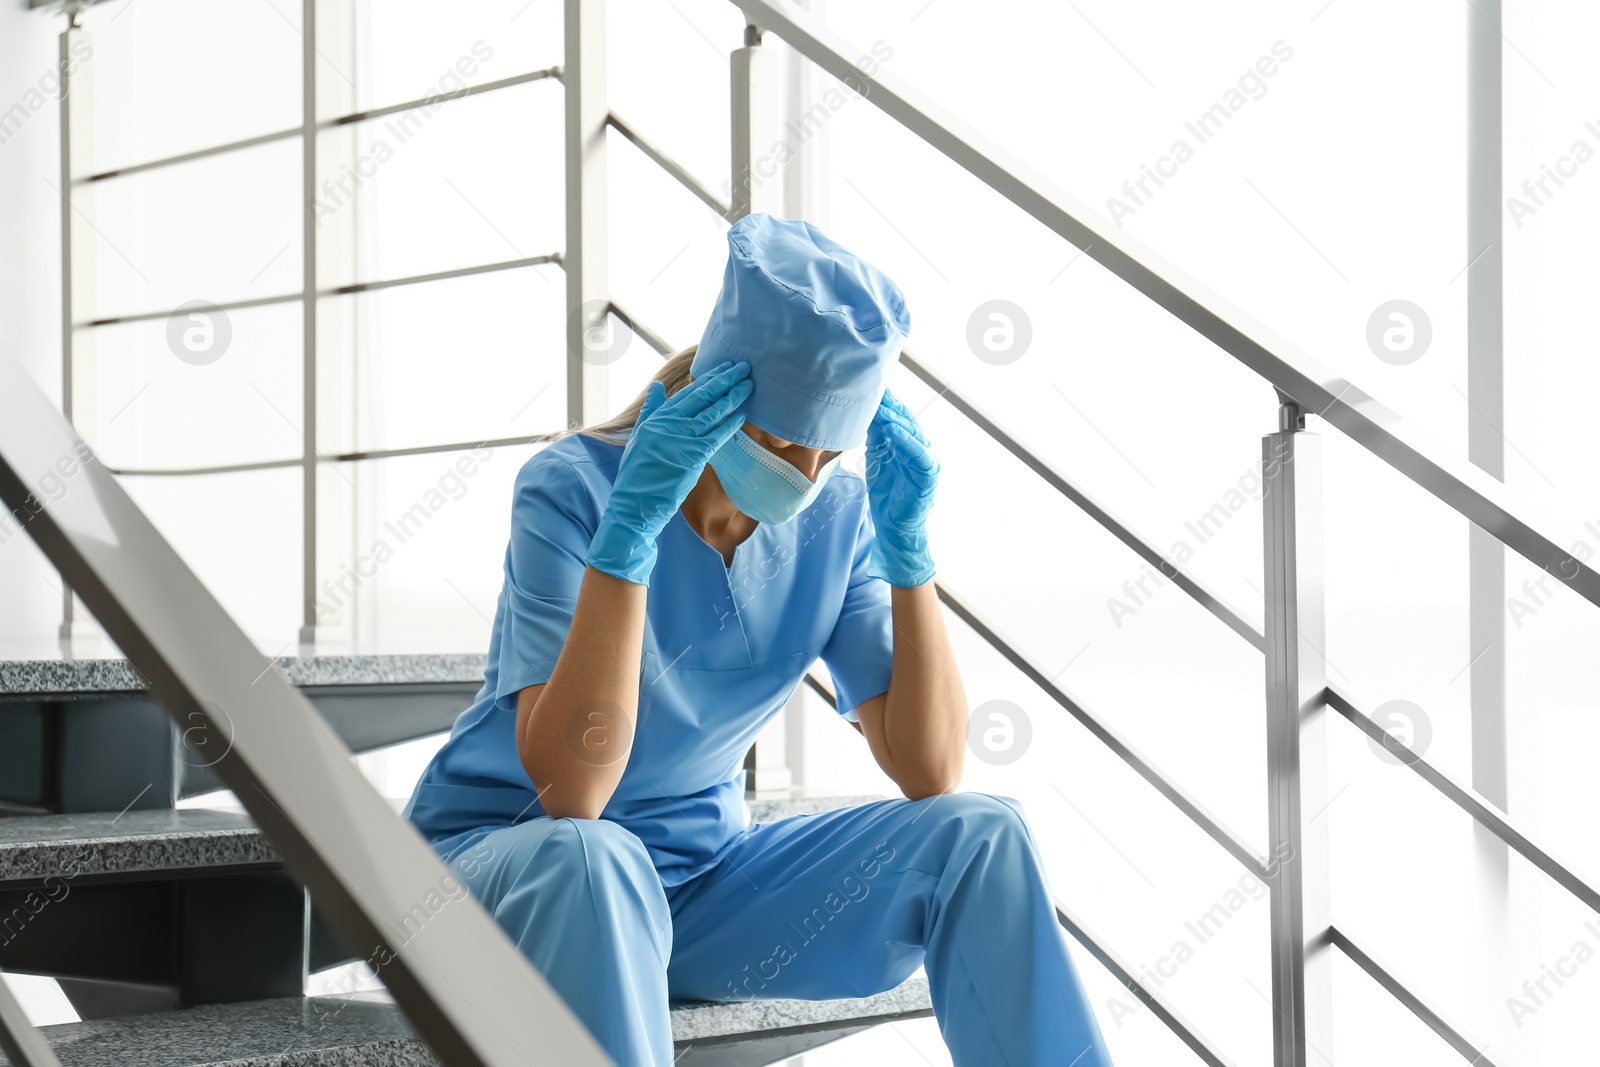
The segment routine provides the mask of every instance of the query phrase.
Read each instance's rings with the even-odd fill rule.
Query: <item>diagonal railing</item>
[[[255,647],[18,364],[0,356],[0,497],[80,597],[176,721],[226,753],[213,766],[275,847],[289,873],[309,891],[347,949],[373,966],[426,1043],[449,1064],[506,1067],[530,1062],[599,1065],[610,1062],[591,1036],[476,901],[447,892],[454,876],[422,839],[373,789],[322,716]],[[36,1052],[42,1039],[0,995],[0,1027],[29,1063],[50,1064]],[[396,937],[400,917],[411,920],[420,908],[427,925]]]
[[[758,142],[757,76],[770,88],[760,51],[761,31],[773,31],[818,68],[864,90],[863,96],[941,153],[1268,381],[1283,399],[1278,430],[1263,442],[1307,456],[1275,484],[1266,515],[1264,629],[1162,554],[1119,517],[1020,443],[920,360],[905,353],[907,368],[1030,469],[1262,653],[1267,667],[1271,842],[1297,846],[1296,863],[1273,873],[1264,858],[1080,701],[1058,685],[945,585],[938,588],[942,602],[1236,859],[1272,885],[1274,1050],[1279,1067],[1307,1064],[1306,1027],[1321,1024],[1327,990],[1322,976],[1328,948],[1340,949],[1468,1060],[1490,1063],[1467,1038],[1325,914],[1324,849],[1307,832],[1306,806],[1325,755],[1320,737],[1332,712],[1403,756],[1416,774],[1591,908],[1600,908],[1600,894],[1490,802],[1456,782],[1389,735],[1345,693],[1324,682],[1318,642],[1322,620],[1316,443],[1304,431],[1306,414],[1317,414],[1444,503],[1593,602],[1600,603],[1600,575],[1559,547],[1548,521],[1530,521],[1499,482],[1428,447],[1398,416],[1074,200],[889,72],[864,73],[850,58],[861,53],[788,0],[732,0],[749,24],[733,65],[734,197],[729,203],[603,105],[603,0],[566,0],[566,63],[471,89],[474,94],[542,78],[560,79],[567,95],[568,246],[564,254],[339,289],[345,291],[438,280],[448,276],[558,261],[568,272],[570,312],[604,292],[604,130],[613,128],[718,215],[730,221],[753,209],[754,179],[740,153]],[[55,500],[28,525],[70,583],[90,582],[85,599],[179,710],[214,729],[224,724],[200,701],[201,681],[232,691],[176,643],[189,629],[146,601],[152,582],[129,565],[151,558],[189,594],[199,586],[97,464],[84,464],[73,503]],[[252,694],[244,693],[240,758],[225,762],[237,781],[262,795],[257,820],[287,841],[286,860],[334,901],[333,918],[345,935],[361,938],[387,901],[390,849],[410,877],[430,870],[431,854],[380,820],[360,864],[380,886],[344,880],[318,845],[345,843],[371,813],[365,798],[331,814],[301,805],[305,797],[356,788],[303,706],[281,712],[290,732],[315,752],[317,784],[295,783]],[[429,974],[456,974],[460,961],[449,953],[429,954],[405,945],[391,973],[403,1007],[450,1063],[500,1062],[482,1052],[499,1048],[467,1009]],[[1228,1062],[1075,917],[1058,905],[1062,924],[1210,1065]],[[31,490],[26,476],[43,456],[9,432],[0,424],[0,493],[9,501]],[[585,367],[569,325],[569,415],[584,410]],[[523,982],[531,974],[502,940],[489,950],[490,972]],[[216,664],[241,663],[247,643],[224,617]],[[212,154],[280,138],[311,136],[320,125],[309,110],[300,127],[202,152]],[[664,355],[666,341],[612,301],[611,312]],[[538,1048],[554,1052],[576,1024],[556,1005],[554,1029]],[[461,923],[469,943],[495,933],[475,906]],[[28,1034],[0,996],[0,1034]],[[307,300],[326,294],[308,278],[304,292],[249,303]],[[0,391],[0,406],[37,407]],[[337,118],[333,124],[377,117],[365,111]],[[535,996],[531,1013],[544,1019],[549,1005]],[[502,1021],[503,998],[491,997],[493,1020]],[[176,157],[141,165],[141,169],[187,161]],[[15,469],[6,450],[27,460]],[[274,789],[292,803],[278,808]],[[59,525],[68,516],[89,526]],[[825,682],[807,678],[826,697]]]
[[[1098,217],[886,71],[866,75],[848,57],[861,53],[786,0],[729,0],[745,13],[747,46],[768,29],[828,74],[866,89],[861,94],[946,156],[1269,381],[1285,401],[1280,417],[1279,447],[1304,430],[1307,414],[1319,415],[1457,512],[1594,602],[1600,604],[1600,576],[1560,547],[1548,521],[1526,521],[1503,485],[1469,466],[1438,455],[1400,417]],[[1455,782],[1393,737],[1338,689],[1322,682],[1320,651],[1302,630],[1301,611],[1321,627],[1320,576],[1320,532],[1300,529],[1316,511],[1268,510],[1268,575],[1280,567],[1276,601],[1269,581],[1267,633],[1205,584],[1174,563],[1105,506],[1034,454],[918,358],[904,352],[901,361],[939,396],[1268,658],[1269,692],[1269,772],[1273,793],[1273,841],[1299,845],[1309,822],[1303,803],[1302,758],[1308,753],[1314,764],[1325,758],[1320,724],[1309,732],[1301,715],[1331,708],[1403,756],[1403,761],[1447,798],[1592,908],[1600,904],[1594,889],[1481,796]],[[1287,882],[1274,882],[1274,952],[1275,1061],[1286,1067],[1306,1063],[1307,975],[1328,946],[1340,948],[1454,1048],[1478,1064],[1490,1062],[1462,1032],[1380,966],[1326,916],[1324,885],[1319,906],[1311,909],[1303,871],[1295,870]],[[942,601],[1247,868],[1263,871],[1265,861],[1105,723],[1062,689],[941,583]],[[720,215],[737,218],[683,167],[629,126],[624,135]],[[1211,1063],[1217,1054],[1171,1011],[1162,1018]],[[613,302],[613,312],[664,355],[670,347]],[[1285,479],[1284,496],[1316,500],[1314,472],[1310,481]],[[1297,660],[1316,649],[1314,674],[1307,674]],[[1304,705],[1294,686],[1310,684],[1311,705]],[[1325,972],[1310,997],[1327,998]],[[737,98],[746,89],[735,84],[735,123],[741,119]],[[735,201],[740,199],[736,128]],[[813,677],[807,681],[826,697],[826,685]]]

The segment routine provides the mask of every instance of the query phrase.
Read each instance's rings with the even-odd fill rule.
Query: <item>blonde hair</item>
[[[571,432],[618,444],[625,443],[638,420],[648,389],[648,385],[630,404],[609,419]],[[661,381],[669,397],[691,381],[690,367],[697,349],[697,344],[683,349],[669,357],[653,377],[653,381]]]

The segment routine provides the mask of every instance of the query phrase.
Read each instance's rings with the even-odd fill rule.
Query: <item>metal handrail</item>
[[[715,213],[727,221],[736,221],[732,206],[717,195],[690,171],[641,135],[633,126],[625,121],[613,110],[608,113],[607,124],[620,134],[700,200]]]
[[[868,75],[850,57],[866,55],[799,7],[784,0],[728,0],[742,10],[748,23],[772,32],[835,79],[868,86],[861,95],[937,151],[1252,370],[1309,413],[1317,414],[1416,484],[1590,601],[1600,606],[1600,573],[1561,547],[1546,519],[1536,524],[1513,512],[1508,488],[1469,464],[1442,457],[1400,416],[1222,298],[1068,194],[889,71],[880,68]]]
[[[1129,741],[1065,690],[1042,668],[998,633],[991,625],[941,581],[936,581],[937,596],[960,619],[1130,767],[1165,796],[1198,827],[1208,834],[1251,873],[1264,880],[1270,877],[1267,859],[1205,808],[1197,799],[1135,748]]]
[[[1330,684],[1324,695],[1326,705],[1341,714],[1380,746],[1386,747],[1437,791],[1511,848],[1594,911],[1600,914],[1600,893],[1520,829],[1512,817],[1475,791],[1458,783],[1399,738],[1387,731],[1338,687]]]
[[[1105,506],[1054,468],[1050,463],[1023,445],[954,386],[907,350],[902,350],[900,361],[944,400],[1095,521],[1259,651],[1264,650],[1265,638],[1260,627],[1246,619],[1241,611],[1199,579],[1176,565]]]
[[[1232,1062],[1211,1046],[1159,991],[1150,989],[1136,979],[1127,963],[1056,897],[1053,902],[1059,924],[1081,944],[1126,988],[1146,1006],[1209,1067],[1233,1067]]]
[[[455,91],[410,100],[377,108],[347,113],[321,120],[315,129],[325,130],[372,120],[434,104],[438,101],[455,99],[503,89],[544,79],[560,79],[561,69],[558,64],[550,67],[488,82],[474,84]],[[296,137],[302,135],[302,126],[288,128],[170,156],[153,159],[91,174],[76,180],[75,184],[87,184],[194,161]]]
[[[1264,635],[1241,612],[1178,565],[1171,562],[1146,538],[1092,499],[1085,491],[1024,446],[980,410],[953,385],[936,374],[908,352],[902,352],[902,361],[940,396],[1101,525],[1259,651],[1264,647]],[[1324,702],[1378,742],[1394,749],[1398,757],[1441,794],[1591,908],[1600,913],[1600,892],[1519,829],[1509,815],[1468,787],[1459,784],[1404,743],[1387,732],[1339,686],[1328,685]]]
[[[772,30],[830,75],[870,83],[869,99],[939,151],[1259,374],[1306,410],[1320,415],[1451,508],[1600,605],[1600,575],[1559,548],[1546,524],[1525,521],[1510,508],[1508,490],[1470,466],[1437,457],[1398,416],[1168,264],[966,127],[939,111],[891,74],[866,75],[848,60],[849,48],[799,9],[776,0],[731,0],[753,25]],[[1249,642],[1266,652],[1264,634],[1215,593],[1171,563],[1107,509],[1083,493],[947,386],[940,393],[1005,448]],[[1250,869],[1265,871],[1264,861],[1167,778],[941,586],[940,599]],[[1534,844],[1490,804],[1421,760],[1412,760],[1413,770],[1593,908],[1600,895]],[[1344,934],[1329,926],[1324,942],[1345,952],[1464,1055],[1475,1049]],[[348,116],[89,177],[93,181],[302,134],[317,126],[361,121],[419,105],[421,101]],[[725,219],[735,210],[612,113],[606,122]],[[1324,694],[1324,703],[1385,744],[1397,744],[1346,696],[1331,687]],[[1223,1063],[1175,1014],[1157,1013],[1208,1062]],[[463,95],[559,74],[559,67],[472,88]],[[321,296],[434,278],[428,277],[307,291]],[[937,376],[907,353],[907,368],[937,389]],[[659,340],[613,303],[612,312],[652,343]],[[448,1017],[435,992],[419,995],[418,1004]],[[1101,957],[1121,978],[1132,978],[1114,958]],[[1062,924],[1095,950],[1061,909]],[[120,606],[114,590],[96,589],[113,608]],[[237,306],[305,298],[298,295],[245,302]],[[11,473],[0,455],[0,484]],[[288,819],[293,834],[305,829]]]
[[[1331,926],[1322,938],[1327,944],[1337,948],[1348,958],[1362,968],[1373,980],[1394,997],[1475,1067],[1497,1067],[1484,1051],[1486,1046],[1472,1041],[1441,1013],[1421,1000],[1406,983],[1402,982],[1391,968],[1379,962],[1369,950],[1352,939],[1349,934],[1336,926]]]
[[[347,948],[370,960],[422,1038],[446,1062],[477,1067],[512,1067],[536,1055],[544,1063],[599,1065],[609,1062],[593,1038],[477,902],[450,891],[453,875],[422,839],[376,792],[323,718],[262,655],[20,366],[0,355],[0,498],[22,518],[25,529],[148,683],[152,694],[183,728],[222,752],[211,764],[263,831],[296,881],[305,886]],[[0,1027],[21,1042],[37,1032],[0,1012]],[[397,916],[413,920],[420,908],[426,923],[396,938]]]

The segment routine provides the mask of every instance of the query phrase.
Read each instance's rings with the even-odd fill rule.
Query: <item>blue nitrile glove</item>
[[[656,538],[697,482],[710,456],[743,427],[744,415],[733,413],[754,388],[747,379],[749,364],[725,362],[667,399],[661,381],[651,381],[638,419],[620,461],[618,474],[586,559],[589,566],[631,582],[646,585],[656,559]]]
[[[915,587],[927,583],[936,572],[929,551],[925,521],[932,505],[940,466],[913,414],[886,389],[867,434],[866,469],[870,507],[877,534],[868,572],[898,587]]]

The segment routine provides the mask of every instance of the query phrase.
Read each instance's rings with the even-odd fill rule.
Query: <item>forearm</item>
[[[647,587],[589,568],[585,572],[568,636],[549,680],[530,701],[526,690],[519,706],[517,743],[520,760],[538,792],[545,812],[553,817],[598,818],[619,783],[633,745],[639,695],[639,679]]]
[[[912,800],[954,790],[961,779],[966,741],[966,698],[932,581],[913,588],[892,588],[891,607],[894,632],[891,681],[884,704],[881,725],[884,769]]]

